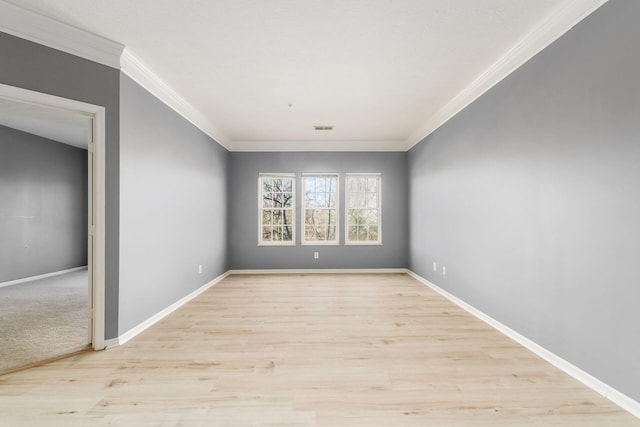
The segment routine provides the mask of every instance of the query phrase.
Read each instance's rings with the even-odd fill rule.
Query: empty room
[[[633,0],[224,0],[196,1],[0,0],[0,426],[194,426],[198,425],[403,426],[640,425],[640,167],[640,52],[640,2]]]

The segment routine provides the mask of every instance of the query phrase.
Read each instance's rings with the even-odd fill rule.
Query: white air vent
[[[316,131],[326,131],[333,130],[333,126],[319,126],[318,125],[314,126],[314,128]]]

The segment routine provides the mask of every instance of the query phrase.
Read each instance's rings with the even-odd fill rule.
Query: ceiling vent
[[[333,130],[333,126],[319,126],[318,125],[314,126],[314,128],[316,131],[326,131]]]

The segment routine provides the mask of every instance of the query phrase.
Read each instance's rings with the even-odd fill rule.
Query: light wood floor
[[[77,356],[37,368],[0,377],[0,426],[73,426],[77,425],[152,426],[296,426],[482,426],[558,425],[563,426],[640,426],[639,420],[409,277],[401,275],[284,275],[276,276],[231,276],[120,348]]]

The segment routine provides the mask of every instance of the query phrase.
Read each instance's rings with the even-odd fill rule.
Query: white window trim
[[[382,200],[382,173],[376,172],[374,173],[345,173],[345,205],[344,209],[345,237],[345,246],[382,246],[382,223],[383,219]],[[378,181],[377,189],[378,189],[377,205],[378,215],[378,239],[375,241],[371,241],[349,240],[348,221],[348,217],[349,203],[348,199],[349,195],[347,183],[350,177],[366,177],[375,177]]]
[[[340,246],[340,202],[339,204],[340,196],[340,174],[336,172],[326,172],[324,173],[301,173],[301,180],[302,181],[301,188],[302,188],[301,195],[301,226],[302,230],[301,235],[301,245],[308,246]],[[309,241],[305,239],[306,225],[305,221],[306,215],[306,200],[305,177],[310,177],[313,176],[321,176],[336,177],[336,239],[329,241],[317,241],[313,240]]]
[[[296,184],[297,178],[295,173],[259,173],[258,180],[258,213],[257,220],[258,224],[257,231],[258,246],[275,246],[280,247],[287,246],[291,247],[296,246],[296,200],[297,196],[296,189]],[[263,184],[262,180],[264,177],[281,178],[288,178],[292,179],[292,191],[293,195],[292,208],[293,215],[292,232],[292,241],[262,241],[262,232],[263,202],[262,198]]]

